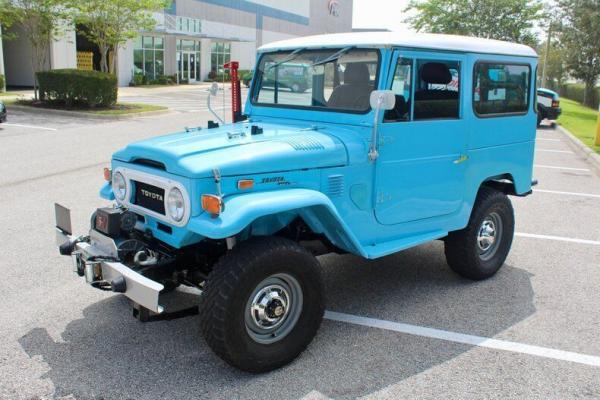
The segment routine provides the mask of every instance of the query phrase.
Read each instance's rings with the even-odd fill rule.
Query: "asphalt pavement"
[[[205,109],[185,108],[169,114],[114,121],[11,112],[8,125],[0,124],[0,270],[3,276],[0,285],[0,399],[326,399],[330,398],[419,399],[600,399],[600,177],[575,153],[561,133],[547,127],[538,131],[535,174],[540,183],[529,198],[512,198],[515,209],[517,235],[505,266],[491,279],[475,283],[455,275],[445,263],[442,242],[434,242],[371,262],[349,254],[320,256],[327,292],[327,317],[312,345],[293,363],[272,373],[253,375],[234,370],[214,355],[200,337],[198,317],[143,324],[133,318],[125,297],[91,289],[71,271],[70,260],[59,255],[54,242],[53,202],[59,202],[72,209],[75,230],[84,233],[92,210],[107,203],[98,197],[103,167],[108,164],[111,153],[130,141],[204,124],[211,117]],[[173,294],[172,302],[197,301],[196,294],[181,291]]]

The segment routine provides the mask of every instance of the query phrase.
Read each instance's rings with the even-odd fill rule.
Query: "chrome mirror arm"
[[[380,95],[377,100],[377,105],[375,109],[373,125],[372,132],[371,143],[368,155],[370,162],[374,162],[379,156],[378,149],[378,123],[381,106],[383,101],[383,97],[384,96]]]
[[[211,97],[216,95],[218,90],[218,84],[214,81],[209,90],[209,92],[207,98],[207,107],[208,109],[222,125],[226,122],[216,113],[216,111],[212,108],[211,103]]]

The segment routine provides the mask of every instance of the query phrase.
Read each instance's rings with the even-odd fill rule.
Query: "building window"
[[[529,105],[529,93],[531,69],[529,65],[480,62],[476,64],[474,71],[474,80],[473,101],[474,109],[477,115],[512,114],[526,113]]]
[[[140,36],[135,40],[134,47],[134,74],[143,74],[150,79],[154,79],[158,76],[164,75],[164,40],[162,37],[144,36]]]
[[[231,44],[223,42],[213,42],[211,48],[211,71],[217,73],[223,73],[224,71],[223,65],[229,62],[231,58]]]
[[[201,33],[201,20],[192,18],[177,16],[176,19],[176,26],[178,32],[189,33]]]

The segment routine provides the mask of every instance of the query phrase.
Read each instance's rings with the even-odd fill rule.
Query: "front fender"
[[[363,255],[364,251],[358,240],[340,216],[330,199],[322,193],[314,190],[306,189],[286,189],[288,190],[271,191],[242,194],[229,197],[224,200],[224,210],[218,217],[214,218],[207,213],[191,218],[187,225],[188,229],[200,235],[213,239],[221,239],[233,236],[239,233],[259,218],[282,213],[295,213],[305,221],[315,233],[324,233],[332,243],[341,248],[350,252]]]

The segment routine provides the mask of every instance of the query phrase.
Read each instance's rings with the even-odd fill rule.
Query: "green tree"
[[[170,1],[166,0],[88,0],[84,1],[72,0],[72,7],[76,10],[80,33],[98,46],[101,56],[101,71],[106,72],[115,72],[117,50],[128,40],[137,37],[140,31],[151,31],[156,27],[156,22],[151,13],[161,11],[169,6]],[[109,66],[108,52],[113,54],[112,61]]]
[[[414,30],[435,33],[454,34],[504,40],[535,46],[537,42],[536,36],[532,30],[535,22],[543,17],[543,6],[539,0],[411,0],[404,11],[415,14],[406,19]]]
[[[571,76],[584,82],[585,86],[584,95],[584,105],[593,106],[593,92],[600,73],[600,0],[560,0],[558,4],[561,11],[562,21],[562,28],[559,36],[564,49],[564,55],[567,67]]]
[[[539,71],[540,85],[558,91],[566,79],[568,70],[564,56],[565,48],[558,40],[552,40],[549,47],[548,51],[545,43],[538,48],[539,60]],[[541,81],[544,67],[545,65],[546,82]]]
[[[34,91],[36,100],[38,96],[36,73],[47,69],[49,61],[48,58],[50,45],[52,41],[57,39],[62,36],[69,25],[69,16],[66,12],[66,8],[67,4],[66,0],[0,0],[0,23],[5,27],[9,27],[15,24],[19,24],[23,31],[31,47],[31,63],[34,76]],[[6,37],[11,38],[10,33]]]

